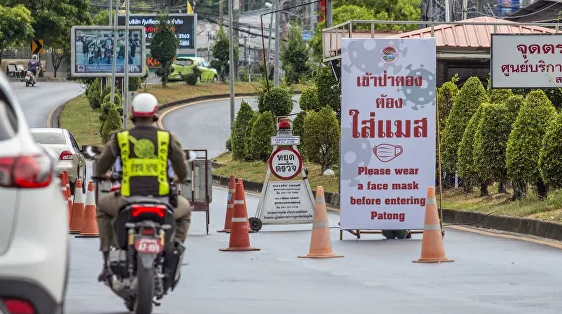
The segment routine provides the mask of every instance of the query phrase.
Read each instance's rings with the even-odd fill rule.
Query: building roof
[[[491,33],[494,33],[494,25],[440,25],[434,27],[434,35],[436,39],[438,48],[447,48],[452,49],[459,48],[464,49],[481,50],[490,48]],[[498,25],[495,33],[507,34],[530,33],[555,33],[555,30],[549,28],[533,26]],[[422,29],[395,35],[389,36],[391,38],[431,38],[431,28]],[[462,21],[464,22],[514,23],[515,22],[501,20],[489,17],[478,17]]]
[[[505,21],[506,20],[523,23],[526,22],[558,22],[558,12],[562,10],[562,0],[538,0],[525,7],[521,8],[509,16],[505,17]]]

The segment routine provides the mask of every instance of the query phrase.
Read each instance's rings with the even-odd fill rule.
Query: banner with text
[[[342,88],[340,169],[341,173],[340,228],[345,230],[354,229],[377,230],[402,229],[423,229],[427,187],[435,185],[436,133],[435,107],[436,103],[436,43],[434,38],[418,39],[342,39],[341,82]]]

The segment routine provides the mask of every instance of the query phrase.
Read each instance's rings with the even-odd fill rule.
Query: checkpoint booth
[[[206,233],[209,234],[210,215],[209,206],[212,201],[212,166],[208,159],[208,153],[206,149],[191,149],[189,150],[197,154],[197,158],[194,160],[188,163],[188,176],[190,182],[181,184],[178,189],[178,193],[190,202],[193,212],[204,212],[206,217]],[[185,150],[187,155],[188,150]]]

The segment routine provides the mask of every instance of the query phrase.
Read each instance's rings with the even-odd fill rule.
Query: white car
[[[35,143],[19,103],[4,73],[0,73],[0,257],[0,313],[58,314],[62,313],[69,269],[68,214],[67,204],[61,192],[59,179],[54,176],[55,161],[45,149]]]

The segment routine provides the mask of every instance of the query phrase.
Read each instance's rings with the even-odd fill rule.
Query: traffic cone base
[[[99,237],[99,232],[97,222],[96,208],[94,192],[94,186],[91,180],[88,185],[88,190],[86,198],[85,210],[84,211],[83,222],[81,226],[80,234],[74,237],[81,238],[95,238]]]
[[[314,215],[309,253],[305,256],[298,256],[298,258],[339,258],[344,256],[339,254],[335,254],[332,250],[330,233],[323,187],[318,185],[316,195]]]
[[[221,251],[258,251],[262,250],[260,248],[246,247],[235,247],[231,248],[224,248],[218,249]]]
[[[453,260],[446,258],[444,249],[443,236],[436,205],[435,188],[433,187],[428,187],[426,202],[426,210],[425,214],[421,256],[418,260],[412,262],[417,263],[431,263],[454,262]]]

